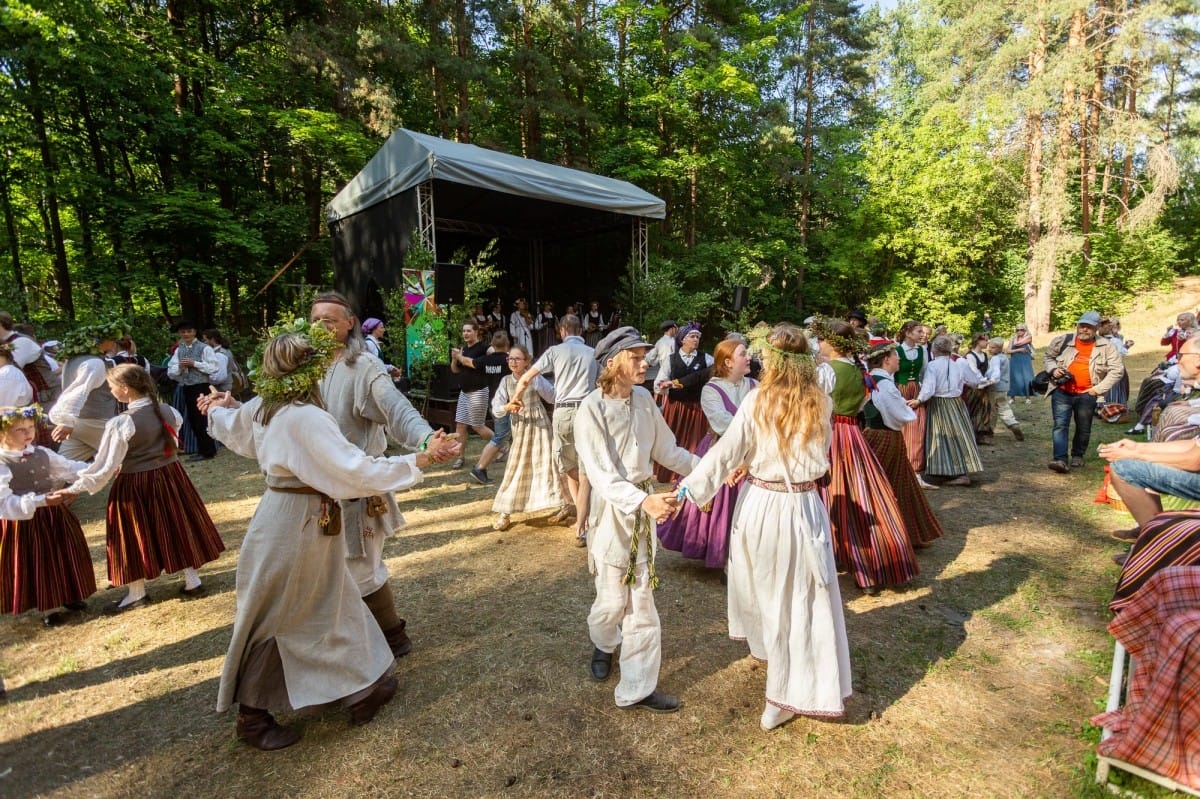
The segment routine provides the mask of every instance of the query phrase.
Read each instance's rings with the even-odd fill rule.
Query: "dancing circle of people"
[[[187,429],[196,461],[215,458],[218,445],[258,463],[267,484],[239,548],[232,636],[220,678],[217,710],[236,708],[236,735],[252,747],[271,751],[295,744],[301,735],[273,714],[341,704],[355,725],[368,723],[398,690],[393,663],[413,650],[382,559],[384,541],[405,525],[394,494],[417,485],[431,466],[461,467],[470,429],[487,442],[469,475],[486,486],[491,462],[506,461],[492,507],[497,531],[551,510],[553,522],[573,522],[573,542],[585,548],[596,595],[587,619],[590,677],[601,682],[620,672],[612,692],[617,707],[673,713],[681,701],[658,685],[663,641],[655,600],[659,544],[720,571],[727,587],[728,633],[767,665],[761,728],[773,730],[796,716],[841,717],[853,688],[838,574],[845,572],[866,595],[907,584],[921,571],[916,553],[944,535],[925,493],[940,486],[967,486],[983,468],[978,446],[991,441],[997,419],[1023,441],[1009,398],[1029,398],[1033,349],[1024,324],[1009,341],[980,334],[963,357],[954,336],[906,321],[895,340],[867,334],[865,313],[731,333],[705,354],[700,324],[665,319],[654,342],[593,306],[555,318],[550,303],[534,316],[522,299],[507,322],[501,309],[469,315],[450,363],[462,380],[453,433],[431,427],[393,382],[398,369],[381,361],[382,319],[360,321],[345,298],[333,292],[316,296],[307,322],[274,328],[262,346],[252,396],[235,396],[229,375],[236,365],[218,332],[184,322],[167,370],[183,403],[160,403],[158,386],[118,322],[81,328],[57,346],[54,358],[0,313],[0,444],[0,612],[41,611],[50,627],[85,609],[96,588],[88,547],[70,500],[111,483],[105,527],[110,581],[128,592],[105,612],[122,614],[151,602],[146,583],[165,573],[182,573],[184,599],[204,595],[199,569],[218,558],[225,547],[179,457]],[[42,372],[61,363],[57,391]],[[409,454],[386,456],[389,438]]]

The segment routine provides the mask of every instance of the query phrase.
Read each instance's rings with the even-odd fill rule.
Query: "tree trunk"
[[[29,312],[28,301],[24,279],[20,245],[16,224],[14,209],[12,205],[6,169],[0,171],[0,206],[2,206],[12,269],[13,285],[19,305],[21,320],[27,319]]]
[[[56,183],[57,167],[53,154],[46,125],[37,69],[32,67],[29,72],[29,108],[34,124],[34,129],[44,171],[46,212],[54,259],[54,270],[57,286],[56,301],[61,314],[67,321],[76,321],[73,303],[72,281],[65,249],[65,244],[58,203],[58,192]]]
[[[1026,213],[1027,260],[1023,290],[1025,305],[1025,321],[1034,335],[1048,332],[1050,319],[1048,300],[1043,307],[1041,300],[1041,263],[1040,256],[1042,233],[1043,195],[1043,115],[1039,109],[1031,109],[1026,114],[1026,136],[1025,179],[1028,199]],[[1036,45],[1027,58],[1027,64],[1030,84],[1039,79],[1044,70],[1047,38],[1044,19],[1040,15],[1040,6],[1039,13]]]

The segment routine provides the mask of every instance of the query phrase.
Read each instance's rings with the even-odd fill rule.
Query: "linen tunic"
[[[741,491],[734,514],[728,569],[728,621],[730,638],[746,641],[754,658],[767,661],[766,700],[774,706],[808,715],[842,715],[844,699],[852,693],[849,653],[828,515],[816,489],[794,493],[771,491],[749,482]],[[827,472],[831,429],[824,419],[819,433],[804,441],[794,440],[787,451],[780,451],[774,431],[759,430],[753,416],[760,391],[754,390],[746,397],[725,434],[719,439],[681,485],[698,505],[710,501],[736,466],[746,462],[751,476],[765,481],[798,483],[817,480]]]
[[[315,495],[277,492],[267,489],[257,507],[241,547],[236,575],[237,609],[231,641],[220,680],[217,709],[222,712],[234,702],[243,661],[256,645],[275,638],[292,709],[332,702],[369,687],[390,668],[394,656],[350,575],[341,535],[324,535],[318,524],[321,498]],[[312,405],[292,405],[280,409],[267,427],[253,420],[262,400],[256,397],[238,409],[212,407],[208,414],[211,433],[237,454],[257,460],[270,485],[311,487],[335,499],[348,499],[366,494],[380,494],[410,487],[423,478],[413,455],[385,458],[370,458],[342,435],[333,416]]]

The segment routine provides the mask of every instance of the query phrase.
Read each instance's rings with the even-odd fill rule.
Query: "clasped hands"
[[[657,524],[661,524],[677,515],[681,507],[675,494],[670,492],[648,494],[640,506]]]

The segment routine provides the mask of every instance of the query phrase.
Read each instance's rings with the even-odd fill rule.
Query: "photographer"
[[[1124,372],[1123,359],[1115,346],[1107,339],[1096,335],[1101,320],[1098,312],[1088,311],[1079,318],[1075,332],[1058,336],[1050,344],[1045,353],[1044,369],[1050,373],[1056,387],[1051,393],[1053,420],[1053,459],[1048,465],[1049,470],[1066,474],[1070,469],[1083,467],[1083,456],[1089,444],[1091,427],[1098,399],[1120,380]],[[1070,462],[1068,466],[1068,438],[1072,417],[1075,423],[1075,434],[1070,440]]]

